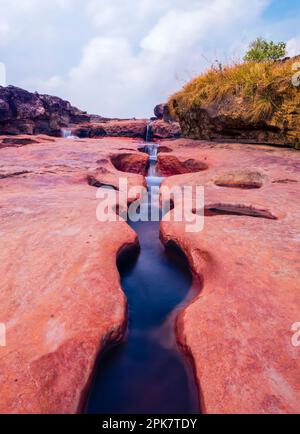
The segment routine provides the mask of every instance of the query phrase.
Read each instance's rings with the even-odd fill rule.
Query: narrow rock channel
[[[175,322],[178,312],[187,302],[193,279],[186,259],[182,253],[173,249],[165,249],[159,240],[159,222],[128,222],[138,235],[141,248],[140,254],[134,263],[123,265],[119,264],[122,286],[128,300],[128,333],[125,342],[108,350],[99,362],[86,409],[87,413],[106,414],[153,413],[190,414],[199,412],[199,399],[192,366],[190,362],[181,351],[176,341],[175,330]],[[147,143],[146,150],[150,155],[150,166],[147,179],[149,200],[151,198],[150,186],[159,186],[162,180],[156,174],[157,146]]]

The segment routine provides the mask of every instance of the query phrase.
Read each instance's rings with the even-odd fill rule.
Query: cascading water
[[[136,263],[123,269],[119,268],[122,285],[127,297],[129,322],[128,327],[128,334],[124,343],[107,351],[100,361],[86,409],[87,413],[110,414],[191,414],[199,412],[198,394],[192,368],[178,347],[175,334],[175,323],[177,314],[187,302],[187,296],[192,285],[192,277],[185,257],[175,250],[165,249],[159,239],[159,221],[128,222],[138,235],[141,247],[141,252]],[[150,155],[150,167],[147,179],[148,191],[148,203],[150,204],[158,193],[159,186],[163,179],[156,176],[157,145],[148,143],[146,147]]]
[[[73,134],[71,129],[63,128],[61,130],[61,136],[66,139],[71,139],[75,140],[80,138],[74,135]]]
[[[148,174],[148,178],[157,176],[156,169],[157,164],[158,148],[158,144],[154,143],[148,143],[150,144],[146,145],[144,149],[146,153],[148,153],[150,157],[150,164]]]
[[[147,123],[146,134],[145,141],[148,142],[150,141],[152,131],[151,127],[152,123],[151,120]]]

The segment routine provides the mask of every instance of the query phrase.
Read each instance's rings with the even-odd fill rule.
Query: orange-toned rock
[[[79,137],[84,138],[88,137],[92,138],[108,136],[113,137],[122,137],[141,138],[145,138],[146,134],[148,120],[144,119],[141,120],[137,119],[122,120],[116,119],[111,119],[104,122],[89,122],[78,126],[74,126],[72,129],[73,134]]]
[[[170,176],[178,174],[191,173],[203,171],[209,169],[206,163],[193,158],[188,158],[181,159],[173,155],[166,155],[161,153],[158,155],[157,168],[158,172],[163,176]]]
[[[149,164],[148,165],[149,160],[149,156],[145,154],[141,153],[129,153],[128,151],[125,153],[121,153],[119,151],[111,156],[111,161],[117,170],[130,173],[139,174],[146,176]]]
[[[186,140],[179,140],[174,142],[162,142],[162,146],[174,149],[172,154],[160,154],[166,159],[173,155],[182,160],[192,157],[208,165],[208,171],[171,177],[165,181],[165,185],[204,185],[206,213],[204,231],[197,233],[186,233],[184,223],[162,222],[161,237],[164,242],[175,241],[186,253],[195,274],[200,280],[202,287],[201,292],[191,305],[185,309],[178,321],[178,332],[181,343],[194,360],[197,380],[201,396],[202,411],[208,413],[300,413],[300,348],[292,345],[292,325],[300,321],[300,227],[299,223],[300,207],[300,156],[297,151],[251,145],[216,144]]]
[[[113,137],[123,137],[140,138],[145,139],[147,134],[147,125],[149,124],[148,137],[148,139],[161,139],[178,138],[181,134],[180,126],[178,122],[167,122],[163,120],[155,120],[150,123],[149,120],[145,119],[109,119],[111,120],[99,121],[92,121],[71,127],[72,133],[77,136],[83,138],[92,138],[108,136]]]
[[[0,322],[6,326],[6,347],[0,347],[0,386],[1,390],[0,413],[74,413],[82,410],[97,357],[108,344],[122,338],[126,324],[126,300],[120,285],[119,276],[116,266],[116,257],[121,248],[138,242],[135,234],[124,221],[106,223],[96,220],[96,209],[99,201],[96,197],[96,189],[89,185],[89,175],[97,173],[97,179],[105,184],[109,180],[117,183],[119,176],[127,177],[130,185],[144,185],[144,178],[139,175],[118,172],[110,161],[110,156],[126,146],[130,155],[134,153],[148,165],[147,156],[136,152],[137,141],[122,139],[110,139],[82,141],[58,139],[52,142],[36,137],[37,144],[29,144],[21,148],[1,148],[0,187],[1,195],[0,218],[0,273],[1,277],[0,306]]]
[[[137,151],[141,143],[132,139],[109,138],[82,140],[52,139],[45,136],[20,136],[12,138],[2,137],[5,146],[0,151],[0,222],[0,322],[6,326],[6,347],[0,347],[0,413],[74,413],[82,410],[97,357],[109,343],[122,338],[126,324],[126,301],[120,285],[115,258],[121,248],[137,244],[136,235],[124,221],[100,223],[96,218],[96,187],[109,186],[118,191],[120,177],[128,178],[128,186],[145,186],[144,174],[150,157]],[[164,181],[166,185],[205,185],[205,227],[201,233],[186,233],[184,223],[162,222],[161,237],[164,243],[174,241],[185,252],[202,287],[201,293],[182,313],[178,320],[178,333],[181,344],[194,360],[197,383],[201,393],[202,411],[209,413],[300,413],[300,349],[292,344],[292,325],[300,320],[299,272],[300,268],[299,206],[300,156],[296,151],[255,145],[217,144],[182,139],[161,142],[159,158],[159,170],[166,175],[175,175]]]

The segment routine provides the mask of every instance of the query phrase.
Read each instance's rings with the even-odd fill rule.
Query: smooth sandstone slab
[[[106,224],[98,222],[95,216],[97,203],[95,186],[104,184],[118,187],[119,178],[126,176],[129,185],[145,185],[144,177],[118,171],[111,162],[111,156],[128,154],[119,167],[124,170],[133,168],[132,154],[136,153],[136,165],[141,168],[147,164],[147,156],[134,151],[141,146],[138,141],[119,139],[84,140],[76,141],[37,137],[39,144],[13,144],[0,150],[0,244],[1,294],[0,321],[7,325],[7,347],[0,349],[0,381],[2,393],[0,407],[1,413],[72,413],[82,409],[97,356],[109,342],[121,339],[126,321],[126,301],[120,286],[115,263],[117,252],[122,246],[137,242],[135,235],[124,222]],[[205,185],[207,214],[204,231],[198,235],[185,233],[183,224],[162,223],[163,241],[175,240],[186,253],[196,274],[201,278],[203,289],[199,297],[183,313],[178,322],[181,342],[193,357],[204,411],[211,413],[254,413],[299,412],[299,349],[291,345],[291,325],[299,320],[299,153],[289,150],[241,145],[221,145],[185,140],[160,143],[169,153],[160,155],[162,169],[172,174],[169,156],[176,156],[176,170],[186,173],[164,181],[170,185]],[[222,212],[245,213],[250,215],[216,215],[215,210]],[[253,218],[253,210],[269,218]],[[208,170],[195,173],[191,172],[207,166]]]
[[[6,347],[0,347],[0,386],[1,390],[0,413],[72,413],[81,411],[85,402],[96,359],[107,345],[122,338],[126,327],[126,300],[121,288],[116,263],[117,252],[126,245],[137,243],[136,235],[125,222],[101,223],[96,218],[96,209],[99,201],[96,197],[96,189],[88,184],[87,176],[105,166],[106,172],[97,174],[99,180],[108,175],[117,183],[119,176],[128,177],[129,184],[144,185],[144,179],[141,175],[119,173],[110,162],[110,156],[125,146],[129,153],[135,152],[137,145],[134,141],[120,140],[73,141],[58,139],[53,142],[39,139],[41,143],[28,145],[21,148],[5,148],[0,151],[0,273],[1,277],[0,306],[0,322],[6,325]],[[147,156],[136,152],[137,161],[147,163]]]
[[[197,298],[182,314],[178,322],[180,340],[193,359],[202,403],[202,411],[209,413],[300,413],[300,348],[292,345],[292,325],[300,320],[300,202],[300,154],[295,151],[265,147],[238,145],[222,145],[184,140],[172,142],[162,142],[162,146],[173,149],[173,153],[161,154],[162,166],[166,166],[168,155],[174,155],[182,161],[192,158],[205,162],[209,167],[208,171],[171,177],[165,181],[165,185],[204,185],[206,213],[204,230],[196,234],[186,233],[184,223],[164,222],[161,229],[161,236],[165,244],[172,239],[184,250],[196,275],[201,281],[202,290]],[[252,217],[253,210],[267,211],[278,219]],[[227,211],[238,214],[218,215]],[[241,215],[241,211],[250,215]]]

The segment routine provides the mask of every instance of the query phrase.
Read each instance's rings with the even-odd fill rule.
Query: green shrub
[[[275,43],[272,41],[269,42],[263,38],[258,38],[250,44],[249,49],[244,58],[245,61],[263,62],[268,61],[278,61],[286,55],[286,43],[284,42]]]

